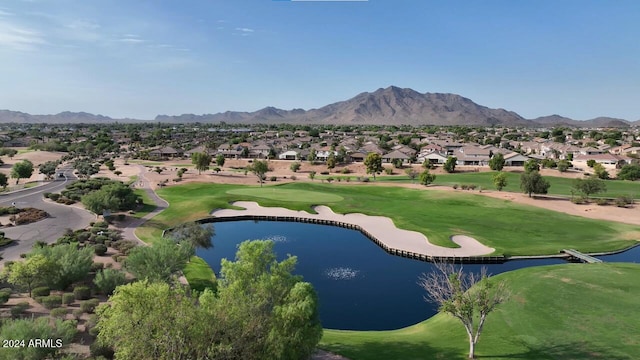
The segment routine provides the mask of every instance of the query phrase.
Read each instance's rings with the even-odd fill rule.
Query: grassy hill
[[[489,317],[477,348],[477,359],[529,359],[533,360],[552,359],[564,360],[571,359],[637,359],[640,342],[640,314],[637,310],[640,293],[640,264],[570,264],[528,268],[502,274],[494,278],[507,281],[512,292],[512,298]],[[468,344],[464,330],[459,321],[445,314],[439,314],[417,325],[394,331],[347,331],[325,330],[320,347],[348,357],[353,360],[422,359],[466,359]]]

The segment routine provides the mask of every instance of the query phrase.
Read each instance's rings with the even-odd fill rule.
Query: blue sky
[[[364,2],[297,2],[260,0],[4,0],[0,1],[0,108],[39,114],[66,111],[83,111],[115,117],[152,118],[157,114],[210,113],[229,110],[252,111],[271,105],[282,108],[314,108],[390,85],[412,88],[421,92],[448,92],[463,95],[482,105],[509,109],[529,118],[557,113],[577,119],[608,116],[640,120],[640,1],[610,1],[568,0],[542,1],[485,0],[481,1],[371,0]]]

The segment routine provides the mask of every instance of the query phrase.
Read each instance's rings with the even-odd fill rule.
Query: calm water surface
[[[324,328],[363,330],[396,329],[417,323],[435,314],[437,308],[423,300],[424,291],[417,285],[418,277],[424,272],[431,272],[433,264],[390,255],[357,231],[330,226],[301,223],[259,221],[216,222],[212,249],[198,249],[197,255],[205,259],[215,272],[219,275],[221,258],[234,259],[237,245],[244,240],[269,239],[275,242],[275,250],[280,261],[290,254],[298,257],[296,273],[303,276],[305,281],[312,283],[319,295],[321,320]],[[503,264],[486,265],[491,275],[526,267],[565,263],[562,259],[514,260]],[[640,257],[640,247],[621,254],[601,257],[604,261],[638,261]],[[465,269],[478,272],[482,265],[465,265]]]

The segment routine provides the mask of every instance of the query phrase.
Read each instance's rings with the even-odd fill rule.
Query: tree
[[[608,171],[606,171],[605,167],[601,164],[600,163],[596,163],[593,167],[595,176],[599,178],[600,179],[609,179],[609,175]]]
[[[426,291],[428,300],[437,304],[441,312],[445,312],[458,319],[463,325],[468,336],[469,346],[468,358],[473,359],[475,355],[475,348],[483,329],[487,317],[499,305],[507,301],[510,295],[505,282],[491,281],[483,267],[480,274],[468,273],[464,272],[462,267],[457,267],[453,264],[441,263],[435,263],[436,270],[427,274],[422,274],[419,281],[420,286]]]
[[[51,179],[55,173],[57,168],[58,163],[54,161],[47,161],[39,166],[38,168],[40,173],[45,175],[47,179]]]
[[[539,194],[546,194],[550,186],[549,182],[540,175],[539,172],[534,170],[535,171],[527,172],[521,174],[521,182],[520,186],[522,191],[528,194],[529,197],[531,197],[532,193]]]
[[[74,167],[79,175],[83,177],[89,178],[90,176],[99,172],[99,165],[97,164],[93,164],[87,160],[79,160],[74,162]]]
[[[56,271],[56,265],[48,258],[42,255],[35,255],[37,256],[32,256],[23,261],[16,262],[4,269],[2,276],[8,283],[27,289],[31,298],[32,295],[32,290],[39,285],[46,283]]]
[[[131,188],[121,183],[113,183],[115,184],[104,185],[98,190],[94,191],[82,196],[81,200],[86,209],[96,214],[96,217],[101,214],[105,210],[111,210],[115,211],[120,210],[129,210],[134,209],[137,205],[138,197]]]
[[[202,171],[205,171],[209,169],[209,165],[211,162],[211,156],[206,153],[196,152],[194,153],[193,153],[191,157],[192,161],[192,164],[194,164],[196,169],[198,170],[198,174],[201,174]]]
[[[606,192],[606,185],[604,181],[596,177],[589,177],[582,179],[574,179],[572,186],[573,189],[582,194],[588,199],[590,195],[599,193]]]
[[[430,174],[428,169],[425,169],[420,175],[420,184],[427,186],[435,181],[436,175],[434,174]]]
[[[310,357],[322,334],[322,328],[319,321],[317,296],[311,284],[302,281],[300,277],[292,274],[297,259],[290,256],[279,263],[276,259],[271,241],[250,241],[240,244],[235,261],[222,260],[218,292],[207,289],[197,298],[185,292],[182,287],[147,281],[136,282],[118,287],[108,303],[98,307],[98,339],[101,343],[114,346],[116,358],[149,359],[301,359]]]
[[[588,167],[589,167],[593,168],[596,163],[597,162],[593,159],[588,159],[586,163]]]
[[[40,318],[18,319],[8,319],[3,321],[2,327],[0,327],[0,339],[10,340],[24,341],[24,346],[11,347],[6,345],[0,352],[0,360],[30,360],[53,359],[62,359],[64,350],[73,340],[77,332],[77,324],[75,320],[65,320],[57,319],[53,322],[47,317],[38,317]],[[51,339],[53,342],[52,346],[35,346],[29,343],[37,339]]]
[[[171,229],[168,233],[168,237],[172,239],[178,243],[183,242],[189,242],[193,247],[197,247],[207,249],[213,247],[212,240],[215,234],[215,230],[213,224],[201,224],[194,222],[188,222],[179,225]]]
[[[28,160],[24,160],[14,164],[11,171],[11,178],[16,178],[16,186],[21,178],[30,178],[33,173],[34,168],[32,162]]]
[[[225,159],[226,160],[223,154],[218,154],[216,157],[216,165],[220,167],[223,167],[225,163]]]
[[[56,270],[51,273],[51,277],[49,281],[53,287],[63,290],[73,283],[82,280],[87,276],[91,269],[93,262],[94,251],[92,247],[85,247],[79,250],[77,242],[76,243],[61,244],[51,247],[47,246],[34,249],[32,252],[33,256],[41,255],[44,256],[55,264]]]
[[[313,181],[315,177],[316,173],[316,171],[310,171],[309,174],[309,178]]]
[[[557,162],[557,170],[560,172],[566,172],[571,165],[571,163],[567,160],[561,160]]]
[[[191,257],[194,253],[194,248],[187,242],[177,243],[170,239],[162,238],[154,243],[152,246],[140,246],[131,250],[125,262],[125,268],[139,279],[147,279],[152,282],[169,282],[175,274],[183,269]]]
[[[617,179],[634,181],[638,179],[640,179],[640,165],[634,164],[627,164],[622,167],[619,172],[617,176]],[[1,181],[0,184],[1,186]]]
[[[384,170],[382,166],[382,159],[380,155],[376,153],[369,153],[364,160],[364,164],[366,168],[366,174],[373,174],[374,181],[376,177],[376,174],[380,174]]]
[[[331,170],[334,168],[335,168],[336,164],[337,163],[335,154],[332,151],[328,156],[326,164],[328,169]]]
[[[297,161],[290,165],[290,169],[295,173],[296,172],[300,169],[301,165],[299,161],[298,163]]]
[[[227,315],[217,321],[221,328],[226,330],[231,343],[223,344],[221,358],[250,359],[302,359],[310,357],[322,334],[322,329],[319,318],[317,296],[311,284],[302,281],[301,277],[292,274],[298,258],[289,256],[279,263],[276,259],[272,241],[258,241],[244,241],[239,245],[235,261],[222,260],[221,271],[217,299],[200,297],[204,307],[212,308]]]
[[[5,173],[0,173],[0,186],[2,186],[4,190],[7,187],[8,183],[8,179]]]
[[[455,172],[456,163],[457,161],[457,157],[451,156],[449,156],[443,166],[443,168],[446,172],[451,173]]]
[[[105,296],[110,296],[117,287],[118,286],[123,285],[127,283],[125,273],[119,270],[113,269],[103,269],[98,272],[95,277],[93,281],[99,291],[100,290]]]
[[[412,184],[413,183],[415,179],[418,175],[418,172],[412,168],[410,167],[405,170],[405,174],[412,180]]]
[[[260,184],[261,188],[262,187],[264,179],[265,179],[265,175],[269,170],[268,164],[267,161],[256,160],[253,164],[248,166],[247,169],[253,173],[258,177]]]
[[[504,155],[501,153],[497,153],[493,155],[493,156],[489,161],[489,165],[492,170],[496,171],[500,171],[504,168],[505,162]]]
[[[307,157],[307,160],[310,162],[314,162],[316,160],[317,156],[317,152],[315,148],[311,148],[310,151],[310,152]]]
[[[505,173],[503,172],[498,172],[493,175],[493,182],[497,190],[500,191],[505,187],[507,186],[507,178]]]
[[[535,159],[528,159],[524,164],[524,168],[526,173],[529,173],[533,171],[537,171],[536,172],[540,170],[540,166],[539,162]]]

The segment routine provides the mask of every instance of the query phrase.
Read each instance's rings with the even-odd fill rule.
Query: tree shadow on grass
[[[323,344],[320,348],[346,357],[353,360],[387,360],[391,359],[406,360],[462,360],[467,359],[467,354],[459,349],[442,347],[438,348],[434,347],[426,343],[415,343],[396,341],[394,342],[366,342],[358,344]]]
[[[615,346],[605,347],[584,342],[566,342],[568,343],[557,344],[546,346],[542,345],[538,346],[527,346],[528,350],[518,353],[499,354],[489,355],[479,355],[475,357],[478,359],[521,359],[540,360],[547,359],[570,360],[600,359],[615,360],[627,360],[634,359],[634,357],[623,355],[617,352],[613,353]]]

